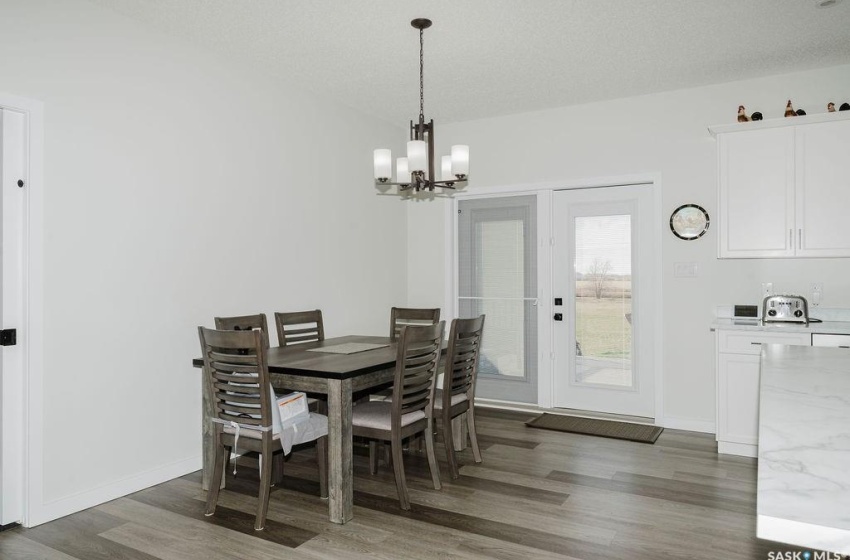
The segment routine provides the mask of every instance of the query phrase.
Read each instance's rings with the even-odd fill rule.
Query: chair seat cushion
[[[352,410],[352,422],[353,426],[391,431],[391,411],[392,403],[384,401],[372,401],[357,404]],[[402,415],[401,420],[401,426],[403,427],[413,423],[426,417],[424,411],[420,410]]]
[[[262,438],[263,431],[246,428],[240,428],[239,436],[258,440]],[[235,435],[236,433],[236,429],[228,425],[223,425],[223,432],[228,434]],[[274,433],[272,439],[276,440],[280,439],[280,433]]]
[[[434,407],[436,409],[442,409],[443,401],[443,391],[437,388],[435,396]],[[468,400],[468,396],[464,393],[459,394],[451,396],[451,407],[461,402]]]

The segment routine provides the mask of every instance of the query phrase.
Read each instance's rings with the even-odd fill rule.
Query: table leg
[[[351,380],[328,379],[328,471],[329,517],[331,522],[343,524],[353,518],[353,493],[352,398]]]

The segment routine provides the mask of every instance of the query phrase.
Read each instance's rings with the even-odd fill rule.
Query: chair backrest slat
[[[215,317],[215,328],[218,330],[232,330],[243,331],[258,330],[262,333],[262,337],[266,348],[269,348],[269,332],[267,320],[265,314],[262,313],[254,315],[250,315],[229,317]]]
[[[242,424],[261,427],[272,426],[270,385],[266,355],[267,344],[260,329],[252,330],[216,330],[199,327],[199,335],[204,363],[205,382],[210,386],[216,416],[221,420],[228,422],[232,421]]]
[[[283,347],[292,344],[308,342],[321,341],[325,338],[324,334],[322,312],[318,310],[281,313],[275,313],[275,320],[278,337],[279,346]]]
[[[394,341],[398,340],[402,327],[410,325],[432,325],[438,323],[440,318],[440,309],[436,308],[432,309],[428,308],[401,308],[393,307],[391,310],[391,316],[390,339]]]
[[[471,319],[456,319],[452,321],[446,355],[443,382],[443,407],[447,410],[450,406],[452,395],[466,394],[470,402],[473,401],[478,369],[485,316],[481,316]]]
[[[393,390],[392,421],[396,426],[400,425],[401,415],[421,410],[430,415],[432,411],[437,367],[439,362],[444,326],[443,321],[427,326],[406,326],[401,330],[398,348]]]

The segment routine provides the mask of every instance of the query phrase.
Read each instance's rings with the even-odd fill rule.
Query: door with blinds
[[[537,321],[538,306],[537,249],[537,195],[524,195],[493,198],[459,200],[458,205],[458,291],[457,306],[459,318],[486,316],[476,393],[478,397],[504,401],[537,403],[538,334]]]

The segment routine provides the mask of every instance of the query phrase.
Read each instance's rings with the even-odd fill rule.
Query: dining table
[[[353,518],[353,452],[352,429],[352,395],[357,392],[392,384],[397,354],[397,343],[388,337],[350,335],[312,342],[269,348],[267,358],[270,381],[275,390],[301,391],[327,399],[328,431],[328,494],[329,518],[331,522],[344,524]],[[203,406],[203,489],[208,490],[214,462],[213,425],[211,419],[215,412],[208,382],[202,382]],[[381,347],[351,353],[336,353],[335,346],[344,349],[363,344],[376,345]],[[203,359],[195,358],[192,365],[203,368]]]

